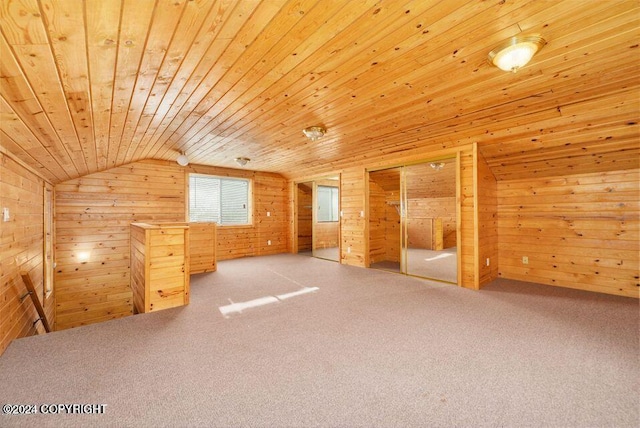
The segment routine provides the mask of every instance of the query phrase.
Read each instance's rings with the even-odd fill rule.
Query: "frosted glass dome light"
[[[546,43],[544,39],[538,36],[529,36],[527,37],[514,37],[490,52],[488,57],[491,63],[502,70],[515,73],[518,70],[526,65],[532,58]]]

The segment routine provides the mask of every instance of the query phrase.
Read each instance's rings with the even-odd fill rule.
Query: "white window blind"
[[[317,201],[318,205],[317,209],[318,213],[318,222],[335,222],[339,221],[339,190],[337,187],[327,186],[317,186]]]
[[[225,178],[213,176],[191,174],[189,180],[189,221],[194,222],[215,222],[221,225],[240,225],[249,224],[249,180],[245,179]]]

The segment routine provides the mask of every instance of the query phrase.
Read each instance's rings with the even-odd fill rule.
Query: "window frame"
[[[317,212],[317,223],[336,223],[340,221],[340,190],[339,186],[323,185],[318,184],[316,187],[317,197],[317,205],[318,203]],[[320,220],[320,203],[319,199],[320,192],[320,188],[330,189],[330,197],[331,205],[330,209],[331,215],[331,220]],[[337,194],[335,198],[334,197],[334,190]],[[336,204],[334,208],[334,200]],[[335,219],[333,218],[335,213]]]
[[[227,224],[215,221],[217,227],[232,228],[254,227],[253,219],[254,217],[253,208],[254,204],[253,200],[254,196],[253,187],[254,181],[252,178],[227,176],[203,173],[187,173],[185,198],[186,204],[186,221],[192,223],[206,223],[210,221],[196,221],[191,219],[191,191],[191,177],[203,177],[220,180],[243,181],[247,183],[247,223],[241,223]],[[220,199],[220,203],[222,204],[222,199]]]

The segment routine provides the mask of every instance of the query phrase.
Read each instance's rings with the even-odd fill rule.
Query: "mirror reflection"
[[[457,284],[457,247],[456,192],[456,160],[448,159],[369,172],[369,205],[370,267],[398,272]]]
[[[340,261],[340,210],[339,206],[340,196],[340,181],[339,176],[332,176],[310,181],[297,183],[297,235],[298,253],[335,261]]]
[[[414,165],[405,167],[404,175],[406,192],[406,216],[405,223],[406,233],[406,274],[435,279],[457,284],[456,187],[455,159],[448,160]]]

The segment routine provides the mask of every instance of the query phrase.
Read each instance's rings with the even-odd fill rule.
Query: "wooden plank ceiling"
[[[640,3],[636,0],[485,0],[357,0],[1,0],[0,7],[1,40],[0,135],[3,147],[55,183],[145,158],[173,160],[185,150],[192,163],[235,167],[234,158],[244,156],[252,159],[246,168],[280,173],[290,178],[320,174],[355,165],[366,165],[373,159],[391,159],[404,151],[425,152],[476,142],[498,179],[551,175],[638,167],[640,51]],[[549,42],[530,64],[515,74],[503,72],[487,63],[487,53],[502,41],[519,34],[539,34]],[[309,142],[300,131],[310,125],[325,125],[328,134],[320,141]]]

